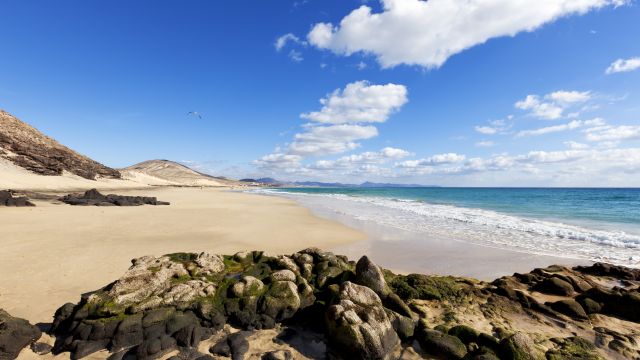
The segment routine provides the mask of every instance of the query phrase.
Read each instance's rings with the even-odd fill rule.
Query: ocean
[[[538,188],[390,188],[277,188],[256,190],[262,193],[288,197],[312,208],[322,207],[325,211],[391,228],[408,231],[426,238],[448,239],[496,248],[534,254],[593,261],[604,261],[625,266],[640,267],[640,189]]]

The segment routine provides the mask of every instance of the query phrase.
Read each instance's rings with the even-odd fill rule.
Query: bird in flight
[[[200,113],[193,111],[188,112],[188,115],[191,116],[196,116],[200,119],[202,119],[202,117]]]

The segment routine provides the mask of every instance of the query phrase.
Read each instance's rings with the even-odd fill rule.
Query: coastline
[[[80,294],[102,287],[124,272],[130,265],[131,259],[146,255],[160,255],[176,252],[203,252],[233,254],[240,251],[260,249],[275,254],[288,254],[309,247],[331,248],[365,239],[365,234],[341,224],[314,216],[309,210],[288,199],[233,192],[218,188],[183,188],[158,187],[142,190],[118,190],[117,194],[155,196],[160,200],[172,202],[168,207],[76,207],[35,200],[37,207],[25,208],[0,209],[0,226],[3,230],[3,250],[0,256],[0,304],[6,311],[35,323],[51,321],[53,313],[61,304],[78,301]]]
[[[272,196],[290,199],[307,208],[316,216],[340,223],[367,234],[367,240],[355,243],[340,245],[327,249],[333,252],[347,255],[351,258],[356,258],[365,254],[381,266],[402,274],[413,273],[447,275],[468,277],[486,281],[491,281],[502,276],[511,275],[515,272],[527,272],[534,268],[555,265],[575,266],[593,264],[589,260],[529,253],[521,251],[473,243],[452,237],[445,238],[376,223],[372,221],[359,219],[332,206],[328,206],[324,201],[339,201],[334,199],[322,199],[273,193]]]

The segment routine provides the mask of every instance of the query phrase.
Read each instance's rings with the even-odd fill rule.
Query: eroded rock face
[[[99,176],[107,178],[120,178],[121,174],[117,170],[109,168],[64,146],[6,112],[0,109],[0,155],[18,166],[41,175],[60,175],[65,171],[92,180]]]
[[[399,344],[399,339],[395,331],[378,295],[370,288],[352,283],[348,281],[341,285],[337,303],[329,307],[326,318],[330,344],[342,354],[347,354],[350,359],[389,359],[394,348]]]
[[[83,195],[75,194],[70,194],[60,198],[60,201],[70,205],[81,206],[129,206],[152,205],[170,205],[170,202],[158,201],[156,197],[126,196],[110,194],[106,195],[101,194],[97,189],[87,190]]]
[[[39,328],[31,324],[26,320],[13,317],[5,311],[0,308],[0,359],[15,359],[22,349],[34,343],[40,338],[42,334]]]

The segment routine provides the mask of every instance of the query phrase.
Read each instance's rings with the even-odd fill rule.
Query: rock
[[[518,332],[518,333],[504,339],[500,344],[500,354],[501,358],[517,360],[541,360],[545,359],[544,355],[538,350],[532,340],[527,335]]]
[[[601,311],[602,307],[600,304],[593,300],[587,297],[581,297],[583,298],[578,298],[578,301],[583,308],[586,313],[589,314],[599,313]]]
[[[280,271],[276,271],[271,274],[271,280],[274,281],[286,281],[295,282],[296,280],[296,276],[294,272],[290,270],[278,270]]]
[[[578,266],[574,268],[577,271],[587,274],[598,276],[608,276],[613,277],[618,279],[631,280],[640,280],[640,269],[632,269],[620,266],[602,263],[596,263],[590,266]]]
[[[32,207],[36,204],[31,203],[27,197],[14,197],[14,193],[10,190],[0,190],[0,206],[15,207]]]
[[[561,300],[553,303],[547,303],[552,309],[560,313],[564,314],[573,318],[584,320],[588,319],[588,316],[582,306],[576,301],[572,299],[565,300]]]
[[[152,205],[170,205],[170,203],[162,201],[158,201],[155,197],[126,196],[110,194],[105,196],[96,189],[86,191],[83,195],[73,194],[67,195],[59,199],[61,201],[70,205],[91,206],[129,206]]]
[[[48,344],[40,342],[34,342],[36,343],[32,343],[30,347],[33,352],[39,355],[44,355],[50,353],[52,350],[52,346]]]
[[[246,338],[252,333],[249,332],[242,331],[229,335],[227,340],[231,351],[231,356],[232,360],[240,360],[244,359],[244,355],[248,352],[249,348],[249,344]]]
[[[544,293],[559,295],[564,296],[569,296],[573,294],[573,286],[569,283],[557,277],[546,278],[546,279],[539,283],[534,287],[534,290]]]
[[[132,260],[133,266],[129,268],[121,278],[114,283],[109,292],[109,296],[113,298],[116,305],[124,307],[135,303],[139,303],[153,295],[160,294],[171,288],[171,278],[180,278],[189,275],[189,274],[182,264],[171,261],[169,257],[165,256],[160,258],[144,257]]]
[[[341,284],[337,302],[329,307],[326,313],[326,324],[330,349],[345,358],[354,359],[388,359],[393,350],[399,342],[398,336],[394,330],[378,295],[370,288],[352,283],[348,281]]]
[[[478,342],[479,333],[474,329],[468,326],[462,325],[458,325],[453,327],[448,330],[448,334],[456,337],[460,339],[464,344],[468,344],[474,342]]]
[[[356,265],[356,275],[355,282],[360,285],[366,286],[373,290],[381,298],[386,298],[391,292],[391,290],[385,281],[384,276],[380,268],[371,261],[367,256],[362,256]]]
[[[38,327],[32,325],[26,320],[13,317],[5,311],[0,308],[0,359],[12,359],[16,358],[22,349],[38,340],[42,334]]]
[[[274,281],[265,294],[262,300],[261,310],[265,315],[269,316],[277,321],[281,321],[292,317],[300,307],[301,303],[296,284],[290,281]]]
[[[198,274],[211,275],[217,274],[223,271],[225,268],[224,262],[221,256],[217,255],[213,255],[203,252],[198,255],[194,262],[200,267]]]
[[[461,359],[465,357],[467,353],[467,349],[463,342],[456,337],[434,330],[429,329],[423,324],[417,332],[416,337],[423,350],[431,354],[443,357],[447,359]]]
[[[273,351],[263,354],[261,358],[263,360],[292,360],[293,358],[293,354],[288,350],[275,350],[277,351]]]
[[[228,343],[227,338],[224,338],[209,349],[209,352],[215,355],[226,357],[230,357],[231,355],[231,348]]]
[[[570,359],[593,360],[604,360],[598,353],[597,349],[591,342],[579,337],[570,337],[565,339],[550,339],[554,342],[558,344],[557,348],[548,350],[545,355],[547,360],[561,360]]]

